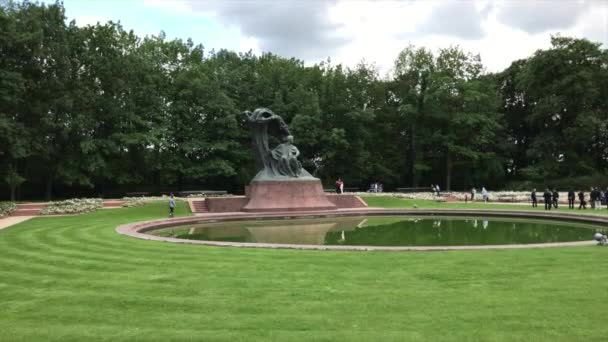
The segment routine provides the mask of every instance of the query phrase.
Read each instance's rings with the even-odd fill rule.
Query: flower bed
[[[352,194],[359,196],[388,196],[407,199],[424,200],[434,201],[441,202],[446,202],[445,192],[441,196],[437,196],[429,192],[419,193],[392,193],[388,192],[378,193],[356,192],[358,193],[347,193]]]
[[[89,198],[83,198],[81,199],[71,199],[63,201],[59,201],[49,202],[47,206],[41,210],[40,214],[43,215],[72,214],[76,214],[95,211],[103,207],[103,200],[98,198],[91,199]]]
[[[14,211],[16,210],[16,204],[13,202],[0,202],[0,217],[8,216],[9,215]]]
[[[150,202],[169,201],[170,197],[165,195],[161,196],[133,197],[123,197],[121,200],[125,202],[121,205],[124,207],[135,207],[144,205],[146,203]],[[186,199],[175,197],[174,198],[175,201],[186,201]]]
[[[441,196],[437,196],[429,192],[417,193],[392,193],[388,192],[382,193],[362,193],[354,193],[360,196],[389,196],[401,198],[423,200],[440,201],[444,201],[448,198],[464,202],[465,200],[470,201],[470,192],[441,192]],[[531,203],[531,192],[527,191],[488,191],[488,198],[489,202],[502,203]],[[559,192],[559,204],[567,203],[567,192]],[[537,199],[539,203],[543,203],[543,194],[544,190],[537,191]],[[475,202],[482,202],[483,198],[480,190],[475,195]],[[586,198],[589,198],[589,192],[585,192]],[[578,195],[576,195],[576,202],[578,202]]]

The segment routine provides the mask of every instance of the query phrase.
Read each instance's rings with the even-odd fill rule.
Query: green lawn
[[[443,252],[338,252],[225,248],[175,244],[141,240],[116,234],[114,228],[121,223],[166,217],[166,203],[156,203],[137,208],[106,210],[80,216],[37,218],[0,231],[0,341],[253,341],[464,341],[605,341],[607,337],[608,274],[605,270],[608,248],[595,247]],[[180,203],[176,214],[190,215],[184,203]]]

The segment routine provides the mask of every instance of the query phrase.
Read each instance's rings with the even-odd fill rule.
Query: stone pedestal
[[[278,181],[252,181],[249,186],[248,191],[249,202],[241,210],[249,212],[299,211],[320,210],[330,210],[337,209],[337,206],[327,199],[322,187],[320,180],[316,179],[308,180]]]

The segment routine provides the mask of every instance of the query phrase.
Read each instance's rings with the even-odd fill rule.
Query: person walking
[[[336,194],[340,194],[340,186],[341,182],[342,182],[340,178],[335,182],[335,188]]]
[[[482,187],[482,198],[484,203],[488,202],[489,201],[489,197],[488,192],[485,188],[486,187]]]
[[[344,192],[344,183],[341,179],[340,182],[340,186],[339,184],[340,188],[340,194],[343,194]]]
[[[535,187],[531,193],[531,197],[532,205],[533,207],[537,207],[537,199],[536,190]]]
[[[170,195],[169,204],[169,216],[170,218],[174,217],[174,210],[176,205],[175,200],[173,194]]]
[[[591,187],[590,192],[590,197],[589,195],[590,201],[591,209],[595,209],[595,204],[596,198],[595,200],[596,195],[596,191],[594,187]]]
[[[584,192],[582,190],[578,193],[579,202],[580,202],[578,210],[579,209],[586,209],[586,205],[585,196]]]
[[[543,195],[544,200],[545,210],[551,210],[552,204],[552,194],[549,189],[547,187]]]
[[[476,190],[474,186],[471,190],[471,202],[474,202],[475,197],[476,193]]]
[[[559,194],[556,189],[553,189],[552,195],[552,199],[553,205],[555,209],[558,209]]]
[[[435,187],[436,191],[436,195],[439,196],[440,196],[440,186],[437,184]]]
[[[568,193],[567,197],[568,199],[568,203],[569,209],[574,209],[575,194],[573,190],[570,190]]]

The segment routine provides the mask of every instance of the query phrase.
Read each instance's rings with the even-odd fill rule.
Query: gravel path
[[[1,218],[0,221],[0,229],[3,229],[11,226],[25,221],[30,219],[35,216],[8,216],[10,217]]]

